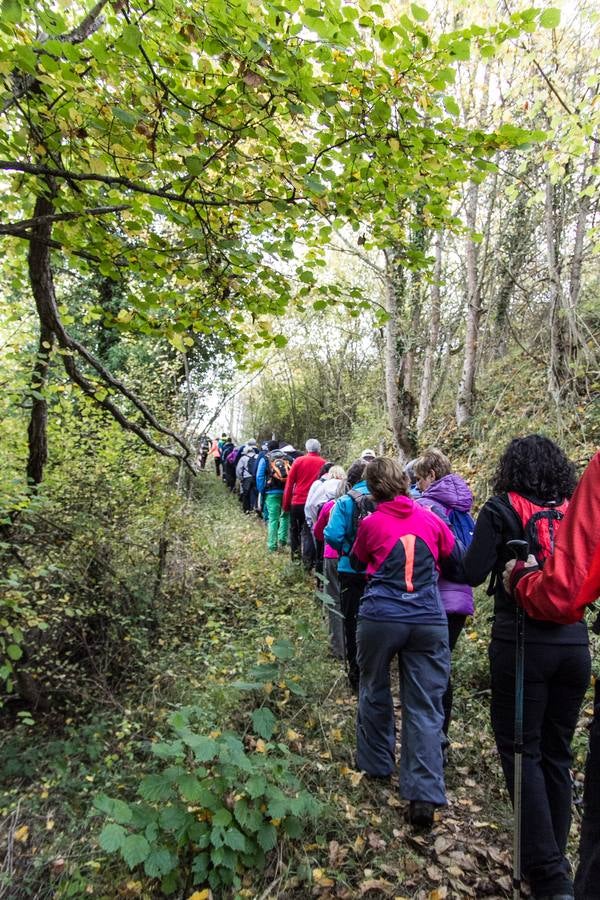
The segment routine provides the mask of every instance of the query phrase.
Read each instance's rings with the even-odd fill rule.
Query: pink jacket
[[[329,520],[330,514],[335,504],[335,498],[323,504],[314,527],[313,533],[316,540],[324,541],[324,530]],[[339,559],[339,554],[335,549],[325,542],[324,549],[324,558],[329,559]]]

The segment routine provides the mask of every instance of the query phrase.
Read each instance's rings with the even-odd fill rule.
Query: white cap
[[[288,444],[281,448],[280,448],[282,452],[286,453],[295,452],[295,448],[291,445]]]
[[[371,449],[367,448],[367,449],[363,450],[360,457],[361,460],[365,461],[373,459],[376,457],[376,453]]]

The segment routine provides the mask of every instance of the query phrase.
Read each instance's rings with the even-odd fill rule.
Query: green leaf
[[[243,834],[239,830],[234,827],[229,827],[225,833],[225,844],[234,850],[244,852],[246,848],[246,840]]]
[[[287,639],[281,639],[271,646],[271,652],[280,660],[289,660],[293,658],[294,654],[294,645]]]
[[[173,804],[164,808],[160,811],[159,820],[161,827],[168,831],[179,832],[186,828],[188,824],[194,820],[192,815],[188,813],[185,809],[178,805]]]
[[[136,834],[131,834],[126,837],[121,847],[121,855],[131,870],[132,869],[147,859],[151,851],[150,845],[144,836]]]
[[[120,849],[123,844],[126,837],[125,829],[120,825],[111,823],[104,826],[99,837],[99,843],[101,848],[108,853],[112,853]]]
[[[443,99],[444,106],[451,115],[458,116],[460,115],[460,108],[458,104],[454,98],[447,96]]]
[[[3,0],[1,14],[2,21],[13,24],[19,23],[22,19],[23,10],[20,0]]]
[[[144,865],[144,870],[147,875],[152,878],[160,877],[166,875],[176,867],[178,862],[177,857],[167,849],[163,848],[153,850],[145,860]]]
[[[270,824],[267,824],[262,826],[257,835],[258,842],[264,851],[272,850],[277,844],[277,832],[274,826]]]
[[[174,792],[171,786],[164,776],[160,775],[148,775],[143,778],[138,789],[138,793],[146,800],[153,802],[162,801],[170,799],[174,796]]]
[[[212,738],[191,733],[184,735],[183,739],[185,743],[192,751],[196,759],[200,762],[206,762],[214,758],[217,753],[218,747],[217,742]]]
[[[223,807],[217,811],[213,817],[212,821],[212,825],[225,827],[231,824],[232,816],[228,809]]]
[[[296,816],[287,816],[283,823],[283,827],[287,835],[293,838],[299,838],[303,831],[301,822]]]
[[[15,661],[20,659],[23,654],[22,648],[15,644],[10,644],[6,649],[7,654],[9,658]]]
[[[204,789],[196,777],[192,775],[184,775],[177,780],[177,784],[182,798],[188,802],[195,803],[199,801],[203,793]]]
[[[126,52],[135,53],[141,44],[141,38],[142,36],[139,28],[132,24],[127,24],[119,40],[119,44]]]
[[[276,718],[269,708],[264,707],[254,711],[252,715],[253,728],[258,735],[267,740],[273,736],[277,722]]]
[[[267,789],[267,783],[264,777],[259,775],[255,775],[248,779],[245,785],[245,790],[250,797],[254,799],[263,795]]]
[[[559,9],[555,8],[548,8],[541,13],[539,21],[540,25],[545,28],[552,29],[557,28],[560,24],[561,14]]]
[[[193,155],[186,157],[185,162],[186,167],[192,176],[200,176],[203,172],[205,165],[204,160],[200,157],[196,155]]]
[[[429,13],[426,9],[415,3],[411,3],[411,12],[413,17],[416,21],[423,22],[427,21],[429,17]]]

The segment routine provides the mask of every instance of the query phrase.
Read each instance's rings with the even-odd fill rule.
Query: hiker
[[[472,493],[465,481],[459,476],[453,473],[449,459],[438,448],[429,448],[412,465],[419,495],[416,502],[440,517],[465,549],[471,544],[474,527],[474,522],[470,514],[473,501]],[[449,646],[451,655],[465,624],[466,618],[474,614],[473,591],[469,585],[452,582],[439,575],[438,587],[447,618]],[[447,762],[449,743],[448,734],[451,717],[453,696],[452,681],[449,677],[448,686],[443,698],[444,714],[444,761]]]
[[[201,437],[199,448],[200,461],[200,465],[201,471],[205,469],[207,459],[211,444],[210,438],[206,434]]]
[[[408,494],[409,482],[398,461],[387,458],[376,458],[366,468],[366,485],[377,506],[375,511],[360,521],[350,557],[355,570],[366,571],[367,582],[358,614],[357,640],[360,681],[357,723],[357,767],[373,777],[387,778],[395,771],[395,719],[390,683],[390,663],[398,655],[400,667],[402,722],[400,789],[403,798],[409,801],[408,820],[415,827],[432,827],[436,808],[446,804],[442,751],[443,697],[448,685],[450,656],[446,615],[437,586],[439,565],[446,564],[451,575],[463,551],[442,519],[417,505]]]
[[[221,457],[220,442],[216,438],[212,441],[212,445],[210,450],[210,454],[213,458],[215,467],[215,473],[217,478],[221,477],[220,476],[221,464]]]
[[[525,639],[522,780],[522,875],[526,877],[536,898],[573,897],[573,884],[566,849],[571,820],[571,742],[591,671],[587,627],[583,621],[562,625],[525,616],[524,630]],[[460,578],[475,587],[493,573],[487,593],[495,593],[494,614],[489,651],[491,674],[491,713],[492,725],[509,795],[513,798],[515,715],[516,604],[503,585],[502,573],[512,553],[506,545],[509,540],[527,539],[539,563],[553,554],[553,535],[561,530],[561,520],[576,485],[575,470],[561,449],[550,439],[534,434],[511,441],[499,462],[493,484],[495,494],[480,510],[471,544],[464,557]]]
[[[349,467],[346,478],[346,483],[340,487],[340,495],[331,513],[329,521],[324,530],[324,540],[340,554],[338,562],[338,574],[340,586],[340,603],[344,621],[345,649],[349,683],[352,691],[358,692],[359,682],[359,671],[356,654],[356,630],[358,609],[365,585],[365,575],[354,568],[349,557],[350,551],[355,538],[359,519],[373,511],[375,506],[364,478],[366,464],[360,458]]]
[[[326,609],[328,622],[329,647],[333,656],[340,661],[345,661],[344,619],[341,611],[340,598],[340,588],[338,572],[338,565],[339,553],[325,540],[324,531],[336,501],[333,497],[324,503],[321,508],[314,526],[313,532],[317,546],[323,542],[323,589],[328,598],[328,603]],[[330,480],[337,482],[337,490],[342,480],[335,477]],[[343,472],[342,467],[335,467],[331,471],[338,469]]]
[[[417,459],[412,459],[404,467],[404,471],[409,480],[409,494],[413,499],[417,499],[421,496],[421,492],[418,487],[417,480],[417,476],[414,469]]]
[[[230,491],[233,491],[235,487],[235,468],[234,464],[235,448],[233,441],[230,437],[226,437],[221,447],[221,453],[223,473],[222,476],[224,482]]]
[[[283,512],[290,512],[290,546],[292,559],[299,559],[302,554],[302,531],[305,524],[304,507],[310,488],[322,466],[326,461],[320,455],[321,446],[319,440],[309,438],[306,442],[306,455],[295,458],[287,478],[283,496],[282,506]],[[310,559],[303,560],[305,567],[310,568]]]
[[[258,464],[256,476],[257,489],[260,495],[264,496],[267,524],[267,547],[269,552],[275,552],[278,548],[282,549],[287,546],[289,525],[289,513],[282,511],[282,503],[284,490],[293,461],[280,449],[278,441],[272,440],[267,443],[267,453]]]
[[[560,623],[567,625],[580,622],[586,606],[600,597],[600,451],[593,458],[586,469],[575,491],[557,537],[553,556],[545,562],[543,569],[538,567],[535,557],[531,556],[525,564],[511,560],[507,564],[504,574],[505,589],[511,589],[517,600],[532,619]],[[574,895],[577,900],[590,900],[600,897],[600,678],[595,682],[594,715],[590,731],[589,751],[585,769],[583,809],[579,849],[579,862],[574,885]]]
[[[256,439],[250,439],[243,447],[242,451],[236,464],[236,476],[239,482],[240,488],[242,506],[244,514],[250,515],[256,504],[256,492],[254,486],[254,476],[252,472],[252,465],[258,455],[257,444]]]
[[[314,541],[315,555],[315,569],[318,576],[323,576],[324,554],[324,542],[322,534],[318,539],[315,530],[315,525],[320,511],[325,502],[336,498],[341,485],[345,478],[345,470],[341,466],[328,462],[322,468],[319,478],[312,484],[305,506],[306,529],[310,534],[310,538]]]

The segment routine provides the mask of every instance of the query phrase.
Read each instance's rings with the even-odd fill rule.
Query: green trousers
[[[267,529],[267,545],[269,551],[275,551],[279,545],[283,546],[287,544],[289,523],[289,512],[282,512],[282,501],[283,497],[282,493],[267,493],[265,496],[265,503],[268,514]]]

